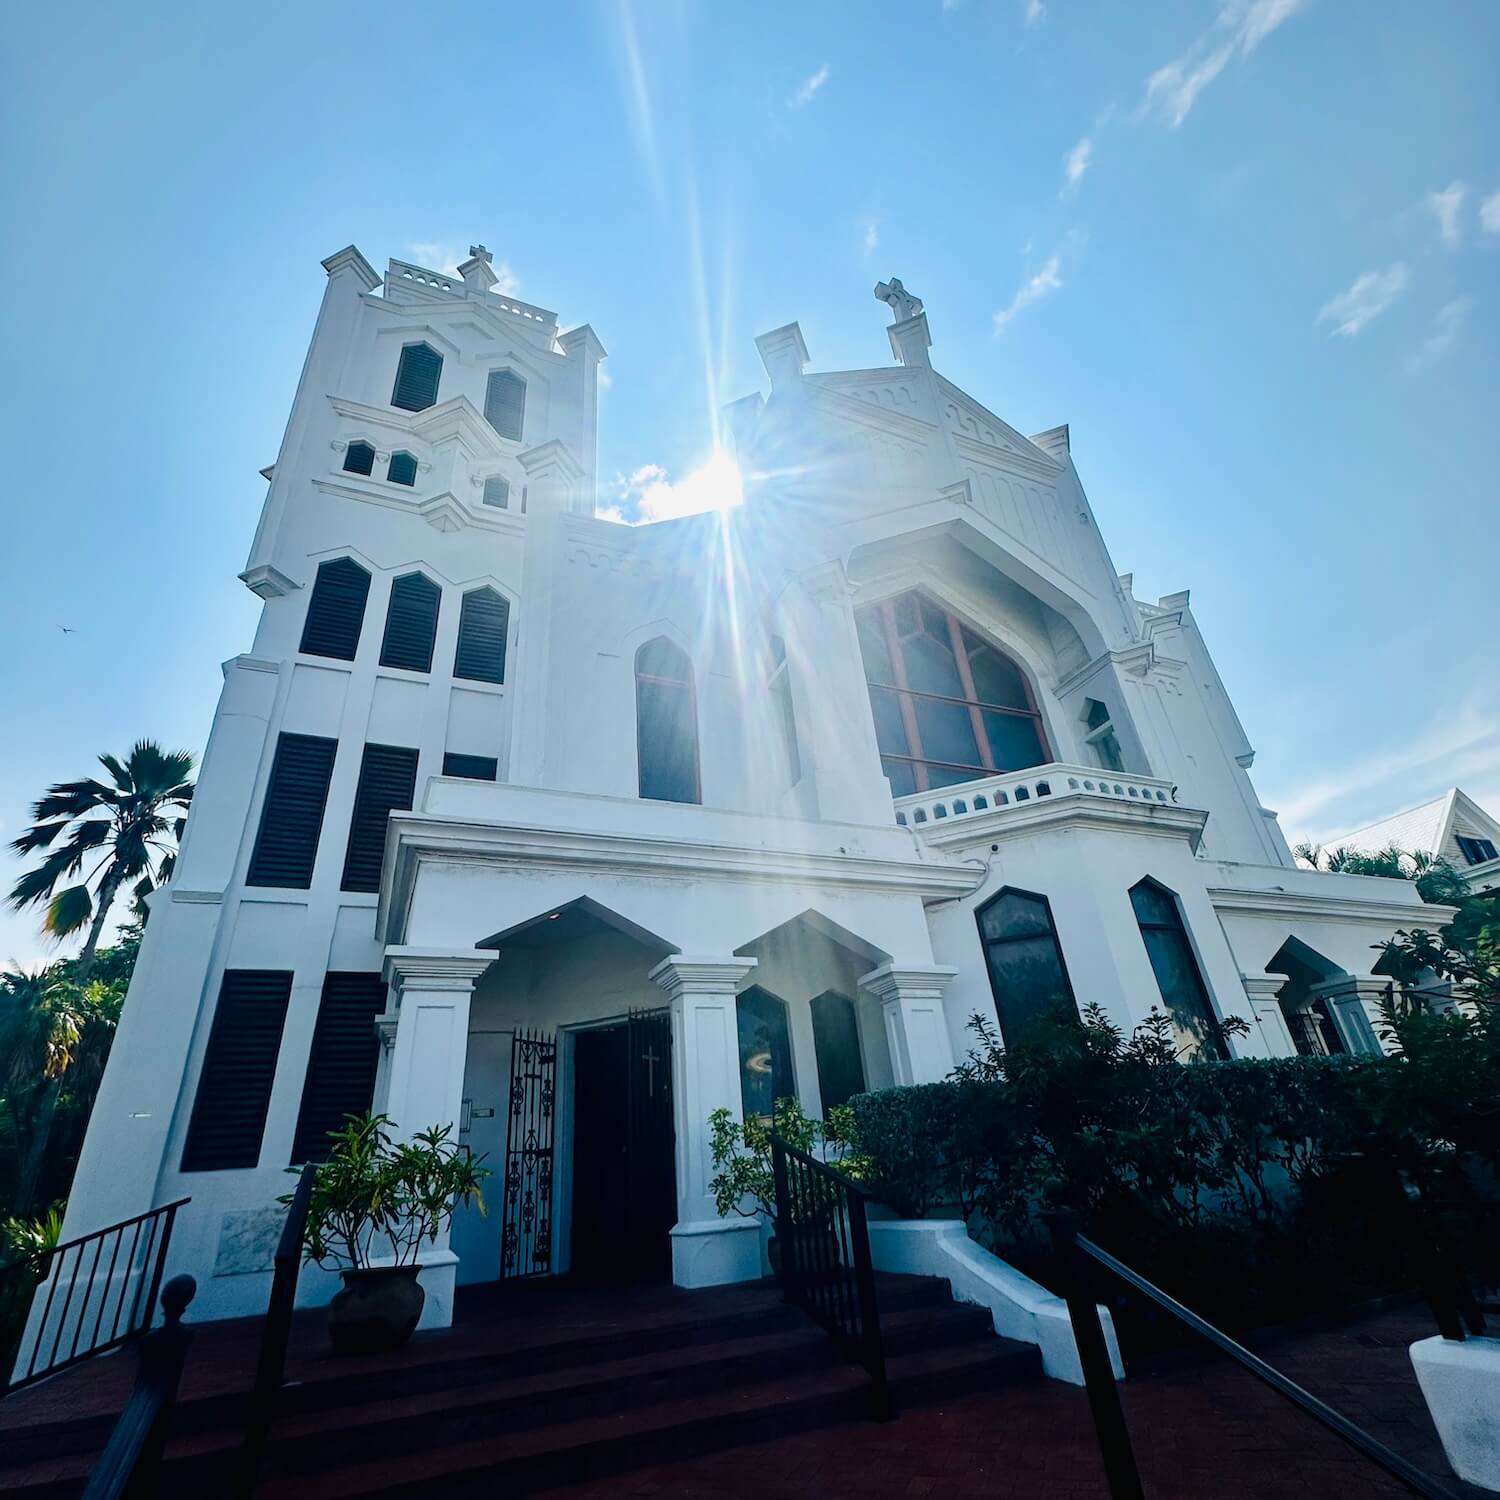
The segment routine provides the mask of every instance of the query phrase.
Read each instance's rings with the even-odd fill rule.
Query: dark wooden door
[[[670,1274],[670,1231],[676,1215],[670,1067],[670,1033],[664,1013],[632,1014],[625,1024],[579,1032],[575,1039],[573,1091],[574,1103],[572,1269],[578,1275],[614,1280],[662,1279]]]

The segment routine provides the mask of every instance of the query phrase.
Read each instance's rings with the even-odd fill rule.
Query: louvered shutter
[[[293,976],[290,971],[228,970],[224,974],[199,1082],[181,1165],[183,1172],[257,1167]]]
[[[294,1163],[327,1160],[330,1148],[328,1132],[341,1128],[349,1115],[366,1112],[372,1105],[379,1046],[373,1023],[386,1007],[387,987],[379,973],[328,972],[325,977],[291,1157]]]
[[[247,885],[306,888],[310,886],[337,746],[335,739],[282,732],[279,737],[262,810],[259,830],[247,877]]]
[[[411,809],[414,794],[418,759],[417,749],[368,744],[364,748],[341,884],[342,891],[378,891],[387,822],[391,811]]]
[[[504,682],[509,604],[494,590],[483,588],[463,595],[454,673],[456,677],[499,684]]]
[[[357,651],[370,584],[370,575],[348,557],[320,563],[310,599],[300,646],[301,653],[353,660]]]
[[[522,436],[526,390],[526,382],[509,369],[490,372],[486,387],[485,418],[502,437],[520,441]]]
[[[374,448],[367,443],[356,441],[347,446],[343,467],[343,471],[367,476],[372,474],[375,452]]]
[[[424,343],[404,347],[401,353],[391,404],[396,407],[412,411],[423,411],[435,404],[443,362],[441,354]]]
[[[392,454],[388,464],[387,481],[407,486],[414,486],[417,474],[417,458],[407,451],[399,451]]]
[[[441,596],[440,586],[423,575],[414,573],[393,580],[380,658],[380,665],[421,672],[430,672]]]
[[[490,476],[485,479],[483,487],[482,502],[485,506],[496,508],[508,508],[508,504],[510,488],[509,483],[503,476]]]
[[[498,763],[496,758],[454,753],[445,753],[443,763],[443,776],[494,781],[497,777]]]

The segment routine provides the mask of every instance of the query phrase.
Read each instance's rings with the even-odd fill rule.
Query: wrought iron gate
[[[552,1268],[552,1208],[556,1057],[556,1036],[528,1030],[515,1033],[512,1050],[501,1247],[501,1280],[549,1275]]]

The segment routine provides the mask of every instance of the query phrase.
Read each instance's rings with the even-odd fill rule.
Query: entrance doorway
[[[571,1265],[575,1274],[613,1281],[667,1279],[671,1271],[670,1231],[677,1215],[671,1073],[671,1041],[668,1011],[631,1012],[624,1022],[578,1031],[573,1038],[573,1143]]]

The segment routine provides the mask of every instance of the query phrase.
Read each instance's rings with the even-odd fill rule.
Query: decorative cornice
[[[381,284],[381,278],[357,248],[351,244],[320,262],[330,278],[346,270],[351,270],[362,284],[362,289],[368,293]]]
[[[1207,893],[1216,910],[1229,913],[1299,919],[1314,919],[1363,924],[1378,923],[1407,928],[1418,926],[1435,931],[1449,922],[1457,913],[1457,908],[1424,903],[1410,904],[1382,900],[1329,896],[1288,891],[1209,887]]]
[[[468,991],[498,956],[495,950],[458,951],[394,945],[386,949],[381,971],[385,982],[396,987],[399,996],[411,991],[441,992]]]
[[[1126,648],[1104,652],[1057,681],[1055,690],[1060,697],[1081,686],[1107,666],[1114,666],[1129,675],[1144,679],[1154,667],[1159,665],[1154,645],[1149,642],[1143,642]]]
[[[418,498],[413,488],[366,482],[368,486],[349,482],[346,478],[337,481],[314,479],[311,485],[321,493],[379,506],[428,519],[428,508],[435,512],[441,512],[445,504],[461,507],[462,525],[517,536],[525,535],[526,519],[516,512],[460,502],[450,491],[426,499]],[[438,525],[438,530],[459,528]]]
[[[1183,839],[1196,851],[1209,812],[1170,804],[1138,802],[1072,793],[1059,793],[1051,796],[918,825],[914,830],[929,847],[958,850],[978,843],[991,843],[1035,833],[1042,829],[1061,831],[1072,828]]]
[[[681,995],[711,994],[721,996],[732,996],[741,980],[757,966],[757,959],[733,957],[723,958],[671,954],[649,970],[648,977],[674,999]]]
[[[242,654],[224,661],[221,669],[226,678],[231,668],[239,670],[276,674],[280,669],[280,663],[274,659],[257,658],[248,654]]]
[[[859,977],[858,985],[867,990],[882,1003],[905,1000],[925,1000],[940,1001],[952,980],[959,972],[957,968],[946,966],[907,966],[887,963]]]
[[[972,417],[994,428],[999,442],[1013,444],[1016,452],[1028,456],[1035,455],[1053,474],[1063,466],[1023,434],[985,407],[972,396],[939,374],[937,380],[940,394],[958,406],[965,407]]]
[[[1043,461],[1009,446],[991,446],[950,428],[950,435],[955,447],[961,455],[990,469],[1015,473],[1047,485],[1049,495],[1054,494],[1058,471],[1051,461]]]
[[[1262,975],[1242,974],[1241,979],[1248,999],[1254,1004],[1276,1003],[1278,992],[1287,982],[1287,975]]]
[[[273,565],[264,564],[242,571],[238,576],[252,592],[263,599],[282,597],[299,588],[298,583]]]

